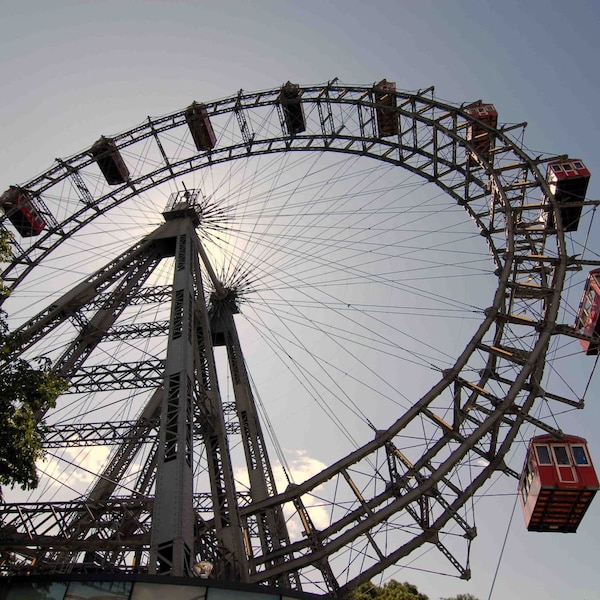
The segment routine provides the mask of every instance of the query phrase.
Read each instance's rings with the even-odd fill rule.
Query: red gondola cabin
[[[124,183],[129,180],[129,172],[125,163],[115,143],[112,139],[103,136],[91,147],[90,152],[100,169],[109,185],[116,185]]]
[[[306,123],[299,84],[294,84],[288,81],[281,89],[278,97],[278,101],[283,114],[283,119],[289,135],[294,135],[306,131]]]
[[[485,128],[483,124],[496,128],[498,120],[498,114],[493,104],[484,104],[482,103],[465,108],[465,112],[474,117],[478,121],[470,122],[467,128],[466,139],[474,146],[475,153],[467,152],[467,164],[470,166],[476,165],[475,155],[477,155],[491,163],[493,157],[491,151],[494,141],[494,135]]]
[[[374,90],[376,117],[379,137],[385,137],[398,135],[399,131],[399,125],[397,107],[396,86],[395,82],[389,82],[385,79],[374,85]]]
[[[531,440],[519,486],[526,526],[529,531],[575,533],[599,486],[598,479],[588,452],[586,440],[579,437],[566,435],[560,440],[551,435],[541,435]]]
[[[30,237],[39,235],[45,229],[46,224],[35,204],[32,194],[27,190],[22,188],[11,186],[0,198],[0,202],[8,218],[13,225],[22,237]]]
[[[549,184],[550,190],[559,205],[562,224],[565,231],[576,231],[578,227],[583,205],[573,205],[584,201],[591,174],[582,161],[578,159],[567,158],[562,160],[552,162],[547,165],[546,179]],[[555,220],[553,211],[543,210],[541,220],[551,228],[555,228]],[[548,198],[544,195],[542,199],[543,204],[548,204]]]
[[[195,146],[198,151],[208,151],[213,149],[216,144],[216,137],[205,105],[194,102],[185,110],[185,118],[191,133]]]
[[[587,355],[598,355],[600,351],[600,269],[595,269],[589,273],[580,304],[575,324],[575,328],[578,333],[592,338],[591,340],[587,339],[579,339],[583,349]]]

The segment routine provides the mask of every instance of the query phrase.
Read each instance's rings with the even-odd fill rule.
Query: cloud
[[[286,457],[289,478],[292,483],[301,483],[325,469],[327,465],[318,459],[310,456],[306,450],[287,450]],[[305,495],[302,499],[304,505],[315,528],[322,529],[328,526],[330,522],[329,512],[325,504],[318,498],[313,495]],[[284,505],[284,513],[287,523],[288,530],[291,540],[298,539],[304,536],[304,526],[295,508],[290,502]],[[281,464],[278,461],[272,464],[276,487],[279,493],[285,491],[290,483]],[[236,482],[245,487],[249,487],[249,479],[246,470],[238,467],[235,471]],[[315,494],[323,495],[328,484],[324,484],[314,489]]]
[[[66,448],[58,453],[50,451],[43,460],[38,461],[36,465],[41,476],[41,486],[47,493],[52,490],[54,499],[59,499],[64,495],[59,491],[63,489],[65,498],[72,498],[74,491],[83,495],[97,477],[102,471],[106,464],[111,448],[107,446],[91,446],[85,447]]]
[[[327,465],[319,460],[308,455],[307,450],[297,450],[287,453],[290,458],[288,458],[288,463],[291,473],[291,480],[296,483],[301,483],[325,469]],[[308,495],[302,498],[305,507],[309,515],[313,525],[318,529],[322,529],[328,526],[330,522],[329,511],[327,507],[322,505],[321,501],[316,496]],[[290,505],[286,505],[285,509],[286,517],[291,517],[295,515],[294,519],[289,521],[288,528],[292,537],[301,537],[304,528],[294,508]],[[328,484],[324,484],[314,489],[318,495],[323,495]],[[285,483],[285,487],[281,487],[277,481],[278,489],[283,491],[287,485],[287,479],[284,479]],[[283,469],[281,469],[282,478],[284,478]]]

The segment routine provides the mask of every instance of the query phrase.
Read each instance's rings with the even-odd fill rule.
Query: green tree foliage
[[[428,596],[419,592],[416,586],[406,582],[400,583],[394,580],[391,580],[381,587],[369,582],[363,584],[349,594],[348,600],[428,600]],[[447,598],[440,598],[440,600],[479,600],[471,594],[459,594],[455,596]]]
[[[35,461],[43,456],[44,425],[37,415],[43,414],[48,408],[53,407],[57,397],[66,387],[66,382],[51,371],[48,361],[40,360],[35,366],[24,360],[7,360],[10,350],[11,340],[5,318],[6,314],[0,310],[0,485],[20,485],[22,489],[34,489],[38,483]],[[5,262],[10,259],[9,237],[0,235],[0,262]],[[0,295],[6,296],[6,289],[0,283]]]
[[[419,592],[416,586],[406,582],[400,583],[395,580],[391,580],[380,587],[370,582],[361,585],[348,596],[349,600],[429,600],[427,596]]]
[[[54,406],[56,398],[65,387],[64,382],[48,369],[46,365],[36,368],[26,361],[19,360],[3,366],[0,376],[0,485],[13,485],[18,484],[24,489],[34,489],[38,483],[35,461],[43,456],[43,445],[44,429],[42,420],[38,423],[36,414]]]
[[[11,237],[5,232],[0,232],[0,263],[5,263],[11,260],[12,255],[11,251],[10,244]],[[0,279],[0,300],[5,298],[8,294],[7,288],[3,284]]]

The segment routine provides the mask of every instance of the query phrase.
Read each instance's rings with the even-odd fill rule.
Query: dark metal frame
[[[448,559],[461,577],[469,578],[469,563],[457,559],[439,538],[448,522],[462,530],[468,545],[477,531],[461,514],[461,508],[495,471],[519,476],[503,461],[523,422],[559,436],[561,432],[530,415],[534,406],[549,399],[580,408],[583,403],[542,388],[546,351],[553,335],[579,336],[572,327],[557,322],[566,271],[597,263],[568,256],[561,218],[539,166],[557,157],[531,158],[512,137],[523,125],[494,129],[482,123],[494,144],[487,160],[467,141],[466,131],[473,118],[460,107],[433,99],[433,88],[413,93],[396,91],[397,136],[378,138],[375,123],[375,86],[349,86],[334,81],[322,86],[301,86],[300,92],[306,118],[306,131],[290,136],[277,113],[280,88],[253,93],[242,93],[204,105],[211,120],[233,116],[238,124],[237,137],[212,149],[170,159],[160,138],[171,130],[187,127],[183,110],[147,122],[112,137],[119,151],[126,152],[140,142],[156,144],[165,164],[139,167],[127,183],[93,194],[80,175],[95,161],[88,150],[64,160],[23,186],[39,199],[58,193],[61,185],[72,185],[82,202],[25,247],[15,243],[14,261],[2,273],[8,287],[14,289],[65,240],[108,211],[162,183],[221,162],[277,152],[334,152],[368,157],[401,167],[439,186],[468,213],[488,243],[498,278],[498,288],[475,334],[455,362],[408,411],[368,443],[305,482],[272,496],[267,461],[262,461],[262,490],[242,501],[231,496],[232,481],[224,481],[229,502],[236,502],[238,537],[245,530],[261,540],[260,550],[246,556],[239,579],[298,587],[305,576],[332,593],[340,596],[392,565],[426,542],[433,543]],[[30,570],[29,557],[54,552],[55,562],[36,562],[36,569],[79,569],[77,556],[93,546],[115,568],[136,571],[147,569],[150,492],[156,464],[150,460],[140,498],[111,500],[115,479],[132,460],[138,442],[156,427],[160,404],[154,399],[138,421],[99,430],[111,432],[110,442],[123,444],[87,502],[19,507],[8,505],[2,507],[2,544],[21,557],[23,570]],[[57,367],[79,391],[92,384],[118,388],[157,384],[163,373],[163,364],[121,364],[122,375],[107,366],[83,367],[83,362],[98,336],[120,335],[112,326],[121,307],[138,301],[135,293],[163,251],[143,240],[89,279],[84,292],[70,293],[16,331],[15,358],[66,320],[76,321],[83,307],[99,306],[97,323],[81,323],[81,334]],[[305,506],[323,483],[333,481],[352,499],[326,529],[316,529]],[[439,429],[439,436],[417,462],[411,462],[395,444],[395,439],[415,418],[423,418]],[[381,546],[378,533],[402,513],[408,515],[415,528],[393,548]],[[484,458],[488,465],[466,485],[460,486],[451,475],[456,465],[471,458]],[[281,509],[289,505],[304,526],[305,538],[291,542],[281,530]],[[202,524],[196,534],[197,553],[204,554],[220,534],[214,520]],[[110,531],[101,512],[128,511],[131,536]],[[336,555],[355,551],[365,558],[365,566],[356,574],[336,568]],[[53,432],[50,439],[73,443],[73,435],[80,435],[83,444],[92,443],[88,426]],[[439,396],[450,394],[455,407],[452,420],[446,421],[431,407]],[[242,355],[231,313],[222,327],[230,336],[230,353]],[[262,435],[259,429],[250,434],[247,451],[253,460]],[[540,210],[553,210],[555,227],[550,229],[539,221]],[[485,366],[473,382],[470,361],[484,356]],[[377,485],[358,484],[362,473],[376,471]],[[92,498],[96,517],[83,520],[68,516],[87,511]],[[116,292],[107,291],[116,278],[123,277],[132,283]],[[210,475],[213,481],[223,477],[222,464],[216,459]],[[236,552],[241,556],[242,538],[235,538]],[[551,200],[550,206],[541,203],[542,193]],[[246,406],[255,411],[252,398],[245,399]],[[225,412],[214,404],[221,420]],[[517,347],[514,338],[527,339]],[[523,311],[536,318],[522,318]]]

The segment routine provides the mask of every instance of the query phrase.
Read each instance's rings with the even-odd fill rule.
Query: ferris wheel
[[[2,226],[13,234],[13,260],[2,275],[11,292],[5,303],[15,334],[11,358],[50,358],[54,370],[69,381],[69,389],[45,416],[47,456],[38,490],[29,496],[7,494],[1,509],[3,545],[11,552],[3,573],[63,573],[97,571],[190,575],[210,564],[212,577],[341,595],[428,547],[459,577],[470,577],[469,551],[476,534],[474,496],[496,473],[519,479],[524,454],[511,455],[513,443],[538,433],[562,436],[553,414],[583,406],[583,394],[565,376],[580,339],[589,344],[593,334],[573,326],[588,262],[568,244],[592,203],[584,199],[562,209],[545,169],[566,157],[528,155],[522,143],[524,125],[498,126],[496,108],[480,101],[459,106],[434,99],[433,89],[405,93],[386,80],[373,85],[344,85],[335,80],[324,85],[280,87],[191,106],[100,140],[5,194]]]

